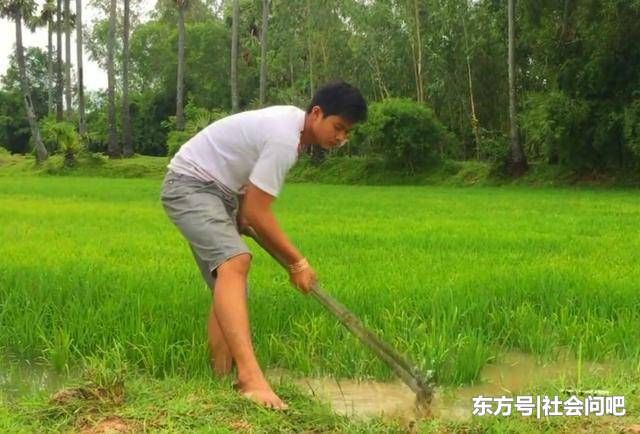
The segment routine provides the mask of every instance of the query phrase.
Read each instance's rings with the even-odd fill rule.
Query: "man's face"
[[[353,124],[342,117],[337,115],[332,115],[325,117],[320,106],[314,106],[311,113],[312,123],[312,128],[318,145],[324,149],[330,149],[340,147],[348,138],[349,133],[353,126]]]

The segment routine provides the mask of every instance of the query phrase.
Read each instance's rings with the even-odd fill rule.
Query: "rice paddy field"
[[[159,199],[160,180],[21,175],[0,178],[0,432],[102,432],[99,424],[110,421],[131,431],[172,432],[302,432],[541,432],[617,432],[639,428],[640,340],[640,193],[636,190],[505,187],[383,187],[289,184],[275,206],[281,224],[315,267],[325,288],[388,342],[426,370],[431,369],[443,394],[483,384],[483,371],[512,354],[528,355],[542,368],[563,359],[571,375],[545,375],[520,393],[553,395],[566,390],[602,390],[625,397],[626,417],[563,417],[535,419],[519,417],[471,417],[472,401],[466,401],[467,420],[405,420],[376,417],[363,420],[334,414],[327,402],[304,393],[287,379],[276,387],[293,408],[286,414],[269,412],[241,399],[231,390],[229,381],[212,379],[208,362],[205,322],[211,299],[183,239],[164,214]],[[254,253],[249,299],[256,352],[263,366],[295,378],[331,378],[392,381],[393,373],[312,299],[293,290],[280,266],[251,242]],[[55,390],[76,386],[68,397]]]

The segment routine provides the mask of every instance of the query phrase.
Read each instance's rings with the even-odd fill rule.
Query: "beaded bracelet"
[[[302,258],[297,262],[288,266],[290,274],[295,274],[300,272],[310,267],[309,263],[306,258]]]

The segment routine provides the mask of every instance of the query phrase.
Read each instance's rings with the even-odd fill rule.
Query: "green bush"
[[[537,93],[531,94],[526,98],[521,118],[521,128],[524,135],[527,157],[532,160],[542,159],[550,163],[557,163],[568,166],[579,166],[584,164],[589,157],[588,147],[587,124],[590,110],[586,101],[571,98],[562,92],[555,91],[547,93]]]
[[[219,109],[208,109],[196,106],[192,104],[188,104],[185,108],[185,117],[186,121],[184,130],[194,135],[206,127],[213,122],[214,122],[229,115],[226,111]]]
[[[508,137],[504,134],[500,132],[486,130],[482,130],[480,137],[479,152],[480,150],[480,159],[487,161],[492,164],[502,164],[506,162],[510,155],[510,145]]]
[[[30,152],[29,141],[31,134],[25,111],[21,92],[14,90],[2,89],[0,92],[0,141],[4,147],[12,153],[26,154]]]
[[[81,142],[80,137],[73,124],[69,122],[58,122],[53,118],[49,117],[42,122],[41,132],[43,141],[46,147],[54,153],[63,153],[65,165],[70,166],[74,164],[76,160],[76,156],[81,149]]]
[[[173,130],[167,134],[167,155],[170,157],[174,155],[184,143],[200,131],[212,123],[228,115],[228,113],[222,110],[216,109],[209,110],[204,108],[198,107],[192,104],[188,104],[185,108],[185,126],[184,131],[175,130],[175,116],[170,117],[169,121],[167,121],[162,125]]]
[[[309,104],[309,96],[306,89],[306,84],[305,86],[281,87],[276,87],[269,89],[271,96],[270,100],[280,104],[294,105],[294,106],[306,108]]]
[[[167,138],[166,147],[167,145],[167,155],[170,157],[174,156],[183,144],[193,136],[191,134],[185,131],[173,130],[168,133]]]
[[[627,107],[624,112],[624,139],[626,147],[633,152],[636,157],[640,160],[640,99],[637,99]]]
[[[162,127],[162,120],[168,118],[175,110],[175,95],[156,90],[148,90],[142,93],[133,92],[130,96],[130,114],[132,141],[135,153],[147,155],[164,156],[166,152],[167,129]],[[83,140],[89,152],[107,152],[109,139],[108,103],[106,92],[88,92],[86,100],[86,114],[87,132]],[[116,96],[116,128],[119,144],[122,145],[122,101]]]
[[[350,148],[357,154],[376,154],[381,155],[389,166],[401,168],[409,173],[436,163],[440,158],[440,154],[455,141],[453,136],[437,118],[432,109],[427,106],[408,99],[391,98],[371,104],[369,112],[369,118],[367,122],[357,126],[354,130]]]
[[[591,147],[593,150],[590,156],[589,167],[597,167],[608,168],[621,167],[625,165],[625,160],[633,156],[629,155],[625,155],[624,142],[624,109],[613,101],[601,101],[592,105],[590,115],[589,122],[592,126],[591,141]]]

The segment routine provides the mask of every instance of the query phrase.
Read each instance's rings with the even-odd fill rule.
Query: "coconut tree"
[[[130,9],[130,0],[124,0],[123,42],[122,89],[122,122],[123,144],[123,153],[124,157],[130,157],[134,154],[132,143],[130,119],[129,94],[129,81],[128,74],[130,53],[129,48]]]
[[[29,85],[27,79],[22,38],[22,27],[23,19],[29,20],[33,15],[36,5],[34,0],[2,0],[0,3],[0,17],[5,17],[11,19],[15,22],[16,40],[16,57],[18,64],[22,94],[36,152],[36,157],[38,164],[47,159],[48,153],[42,141],[38,124],[33,106]]]
[[[260,37],[261,52],[260,75],[260,93],[259,91],[260,105],[263,106],[266,101],[267,75],[267,36],[268,28],[269,8],[270,0],[262,0],[262,25]]]
[[[47,92],[48,98],[47,111],[49,115],[54,111],[54,101],[55,97],[54,92],[54,80],[53,73],[54,69],[53,54],[53,31],[56,7],[54,0],[46,0],[41,9],[39,15],[33,17],[29,20],[28,27],[33,31],[38,27],[47,27],[48,38],[47,49]]]
[[[82,23],[82,7],[81,0],[76,0],[76,19],[75,23],[76,27],[76,37],[77,59],[77,70],[78,102],[79,124],[79,132],[83,136],[86,132],[85,107],[84,95],[83,72],[83,46]]]
[[[176,128],[179,130],[183,130],[185,125],[184,110],[184,80],[185,58],[185,23],[184,19],[185,11],[188,6],[188,0],[175,0],[178,11],[178,52],[177,85],[176,110]]]
[[[56,0],[56,23],[55,27],[56,33],[56,117],[57,121],[62,121],[64,116],[63,111],[63,90],[62,59],[62,0]]]
[[[239,0],[233,0],[232,30],[231,64],[231,90],[232,112],[235,113],[239,111],[238,77],[237,65],[238,61],[238,37],[239,15]]]
[[[71,77],[71,22],[72,22],[70,10],[70,0],[64,0],[64,16],[63,21],[65,36],[65,59],[66,57],[65,66],[65,93],[64,91],[66,110],[66,117],[68,121],[71,118],[72,110],[72,100]]]
[[[120,147],[118,141],[116,125],[115,92],[115,65],[114,57],[116,34],[115,36],[116,26],[116,0],[110,0],[109,5],[109,22],[108,51],[107,65],[108,87],[108,155],[112,158],[116,158],[121,156]]]

